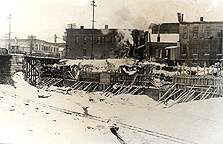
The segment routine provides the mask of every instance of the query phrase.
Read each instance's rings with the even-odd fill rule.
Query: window
[[[101,44],[104,44],[105,42],[105,37],[103,37],[105,36],[101,37]]]
[[[101,44],[101,37],[99,35],[97,38],[97,43],[100,44]]]
[[[187,28],[184,28],[183,31],[183,38],[186,39],[187,39]]]
[[[221,31],[219,32],[217,32],[217,36],[218,38],[222,38],[222,34]]]
[[[198,53],[199,45],[198,44],[194,44],[193,49],[192,50],[193,54],[197,54]]]
[[[115,37],[113,36],[111,36],[111,43],[115,43]]]
[[[83,38],[83,43],[86,44],[87,44],[87,37],[85,35]]]
[[[222,44],[221,43],[217,43],[217,47],[216,52],[217,54],[221,54],[222,52]]]
[[[91,35],[89,38],[89,43],[92,44],[92,43],[93,39],[92,41],[93,37]]]
[[[140,45],[140,40],[141,40],[139,36],[138,38],[138,45]]]
[[[205,38],[210,38],[210,32],[211,34],[210,27],[206,27],[205,34]]]
[[[77,35],[75,38],[75,43],[78,44],[79,42],[79,37]]]
[[[159,58],[162,58],[162,49],[160,49],[159,52]]]
[[[159,49],[156,49],[156,57],[160,56],[159,55]]]
[[[196,26],[193,28],[193,38],[196,39],[198,38],[198,31],[199,29],[198,28],[200,27]]]
[[[205,43],[204,46],[204,52],[205,54],[209,54],[210,52],[210,43]]]
[[[83,50],[83,56],[87,56],[87,51],[85,47]]]
[[[169,55],[169,50],[167,49],[165,50],[166,56],[167,58]]]
[[[200,26],[200,38],[203,38],[204,36],[204,27],[202,26]]]
[[[186,54],[187,52],[186,45],[182,45],[181,48],[182,54]]]

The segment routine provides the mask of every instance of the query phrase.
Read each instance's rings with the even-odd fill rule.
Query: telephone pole
[[[8,33],[9,37],[8,36],[9,39],[8,48],[8,52],[11,53],[11,45],[10,41],[11,37],[11,22],[12,16],[10,12],[9,17],[6,18],[9,18],[9,35]]]
[[[95,6],[96,8],[95,2],[96,4],[95,0],[92,0],[92,4],[91,4],[93,8],[93,13],[92,26],[92,47],[91,58],[94,59],[94,25],[95,21],[94,17],[95,13]]]

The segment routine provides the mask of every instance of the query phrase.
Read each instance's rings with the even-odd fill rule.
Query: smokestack
[[[84,26],[80,26],[80,29],[84,29]]]
[[[108,29],[108,25],[105,25],[105,29]]]
[[[183,18],[184,14],[180,15],[182,16],[181,19],[182,23],[183,22]]]
[[[178,22],[181,23],[182,21],[182,17],[181,13],[177,13],[178,18]]]
[[[204,17],[200,17],[200,22],[203,22],[204,21]]]
[[[158,34],[157,38],[157,42],[160,42],[160,34]]]
[[[160,23],[158,26],[158,31],[157,42],[160,42]]]
[[[15,37],[15,44],[17,44],[17,37]]]

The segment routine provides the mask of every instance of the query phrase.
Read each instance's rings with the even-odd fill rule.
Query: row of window
[[[201,27],[200,30],[201,30],[200,35],[201,38],[204,38],[202,37],[206,38],[210,38],[211,36],[211,29],[210,27],[206,27],[205,31],[204,32],[203,27]],[[198,26],[194,26],[192,32],[192,37],[193,39],[197,39],[199,34],[199,28]],[[187,27],[184,27],[183,30],[183,38],[186,39],[188,38],[188,31],[189,31]],[[217,37],[220,38],[222,37],[222,33],[220,32],[221,31],[217,32]]]
[[[54,46],[47,46],[43,44],[35,44],[34,46],[34,50],[40,51],[53,52],[59,52],[59,48]]]
[[[86,43],[92,44],[92,38],[94,37],[90,36],[89,37],[85,36],[82,37],[80,36],[75,36],[75,43],[78,44],[83,43],[84,44],[88,44]],[[97,44],[105,44],[105,36],[97,36]],[[115,36],[111,36],[110,41],[111,43],[115,43],[116,41]],[[81,38],[83,39],[81,42]]]
[[[205,54],[209,54],[211,50],[210,47],[210,43],[205,43],[204,46],[204,52]],[[215,52],[220,54],[221,52],[222,54],[222,44],[220,43],[219,42],[215,48],[217,49],[214,49],[212,48],[213,51],[217,51]],[[194,44],[192,49],[192,53],[195,54],[197,54],[199,50],[199,45],[198,44]],[[182,45],[181,48],[182,54],[186,54],[187,52],[187,50],[186,45]]]

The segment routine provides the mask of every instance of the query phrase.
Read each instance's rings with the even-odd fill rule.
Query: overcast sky
[[[26,38],[30,35],[35,35],[37,38],[52,41],[55,33],[59,38],[58,40],[62,41],[62,35],[63,35],[67,24],[71,23],[75,23],[79,26],[83,25],[87,28],[91,28],[92,11],[92,7],[90,6],[91,0],[1,0],[0,11],[0,38],[3,38],[3,35],[8,33],[9,29],[9,19],[7,18],[10,12],[12,15],[12,38],[16,37],[21,38]],[[146,30],[151,23],[173,22],[177,22],[177,12],[181,12],[184,13],[184,21],[198,21],[200,16],[204,16],[206,20],[216,20],[223,21],[223,0],[96,0],[97,8],[96,6],[95,12],[96,28],[104,28],[104,25],[108,24],[110,28],[137,28]]]

